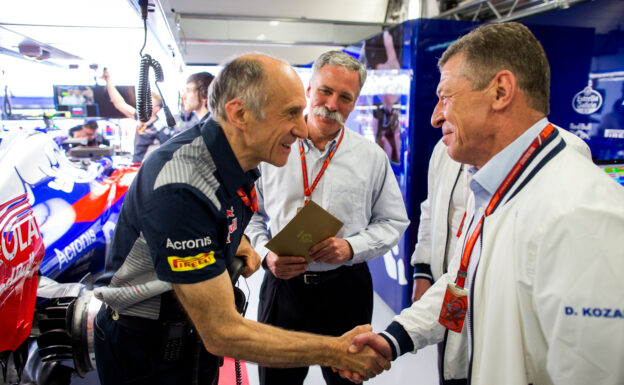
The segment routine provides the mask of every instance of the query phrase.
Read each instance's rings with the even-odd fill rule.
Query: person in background
[[[371,327],[359,327],[337,338],[283,330],[245,319],[236,310],[231,279],[226,269],[236,255],[246,261],[242,273],[246,278],[260,267],[260,258],[242,234],[257,206],[253,181],[260,176],[256,167],[263,161],[281,167],[287,162],[292,143],[298,138],[308,136],[303,114],[305,98],[301,81],[293,68],[282,61],[267,56],[254,54],[240,57],[227,64],[210,86],[209,99],[214,116],[203,125],[196,125],[176,136],[146,159],[128,191],[117,223],[105,272],[98,281],[95,296],[105,302],[94,321],[96,363],[101,384],[217,384],[220,355],[273,366],[291,367],[314,364],[335,366],[359,372],[366,377],[373,377],[390,364],[370,348],[355,356],[347,351],[353,336]]]
[[[207,104],[208,98],[208,89],[214,78],[214,76],[208,72],[201,72],[190,75],[187,81],[185,91],[182,97],[183,104],[185,112],[193,112],[196,116],[200,124],[206,121],[210,115]]]
[[[92,88],[87,86],[80,86],[80,93],[82,97],[84,100],[84,104],[92,104],[95,102],[94,97],[94,93]]]
[[[72,106],[75,105],[85,105],[85,99],[81,92],[81,90],[77,87],[72,87],[67,90],[67,94],[60,97],[59,104]]]
[[[439,61],[441,76],[437,92],[439,100],[432,115],[432,126],[441,127],[448,154],[455,162],[469,164],[471,197],[462,235],[448,269],[422,297],[398,315],[385,331],[379,334],[367,333],[355,338],[352,351],[368,343],[390,359],[445,339],[460,347],[449,356],[447,343],[445,363],[452,361],[457,378],[468,378],[471,383],[496,384],[584,384],[598,381],[602,384],[621,384],[624,380],[624,370],[620,363],[624,330],[620,283],[624,278],[624,266],[619,239],[624,230],[624,191],[589,160],[587,152],[568,141],[571,136],[548,122],[550,74],[547,58],[539,42],[525,26],[517,23],[503,23],[482,26],[450,45]],[[358,380],[343,370],[342,375]],[[579,280],[590,285],[578,285]]]
[[[214,77],[210,72],[200,72],[191,75],[187,80],[186,87],[180,101],[180,112],[176,117],[177,126],[176,133],[186,130],[196,124],[205,122],[210,115],[207,103],[207,94],[208,88]]]
[[[133,163],[141,163],[147,154],[164,143],[171,137],[172,133],[167,125],[165,116],[161,111],[163,104],[161,97],[155,92],[152,92],[152,114],[150,118],[147,122],[143,122],[139,121],[136,108],[128,104],[113,84],[109,71],[104,69],[102,76],[106,83],[106,89],[113,105],[119,111],[127,118],[131,118],[137,120],[137,126],[134,140]]]
[[[396,108],[395,104],[400,101],[400,95],[393,93],[384,93],[379,95],[380,103],[372,105],[372,126],[376,143],[385,150],[392,164],[400,165],[401,147],[400,108]],[[372,70],[401,70],[399,55],[401,51],[397,49],[400,45],[395,45],[395,41],[393,35],[390,31],[385,31],[382,35],[383,45],[383,49],[378,43],[373,40],[367,40],[363,46],[364,54],[361,58]],[[401,35],[403,29],[399,26],[393,33]]]
[[[396,244],[409,224],[402,196],[387,156],[378,145],[345,127],[344,123],[353,109],[366,78],[366,68],[351,56],[338,51],[329,51],[316,58],[307,92],[309,112],[306,118],[308,135],[300,137],[295,151],[290,152],[286,166],[281,168],[265,163],[260,165],[261,177],[256,183],[259,210],[254,215],[246,231],[255,249],[264,258],[265,274],[261,289],[258,316],[259,321],[288,329],[338,336],[358,325],[371,322],[373,303],[372,279],[366,261],[383,255]],[[345,223],[338,234],[315,245],[310,249],[310,264],[301,256],[277,255],[263,246],[284,227],[310,199]],[[308,372],[308,366],[298,368],[282,369],[259,367],[261,385],[287,384],[291,385],[302,384]],[[323,375],[328,384],[349,383],[324,366]]]
[[[400,122],[400,109],[395,107],[395,103],[400,100],[400,95],[390,94],[385,94],[381,96],[382,104],[376,105],[376,109],[373,110],[373,131],[375,134],[375,141],[387,154],[392,164],[400,165],[401,161],[400,156],[401,144],[400,135],[401,137]]]
[[[98,123],[94,120],[87,120],[84,124],[73,127],[69,129],[68,133],[69,137],[74,138],[87,138],[86,146],[98,146],[100,145],[109,146],[110,142],[97,132],[98,128]]]
[[[179,109],[178,113],[174,114],[174,118],[176,122],[175,134],[182,132],[195,125],[199,122],[199,120],[196,115],[193,111],[186,111],[183,99],[183,94],[178,101]]]

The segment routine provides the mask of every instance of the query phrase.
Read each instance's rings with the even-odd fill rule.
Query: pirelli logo
[[[168,261],[172,271],[187,271],[198,270],[210,265],[212,265],[215,261],[214,255],[214,251],[210,251],[209,253],[201,253],[194,256],[187,257],[169,256]]]

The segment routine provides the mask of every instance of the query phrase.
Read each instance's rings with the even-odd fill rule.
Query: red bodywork
[[[0,229],[1,233],[0,246],[0,329],[3,335],[0,339],[0,351],[14,351],[29,336],[32,324],[38,284],[38,270],[44,255],[44,244],[26,194],[22,194],[14,197],[0,204]]]

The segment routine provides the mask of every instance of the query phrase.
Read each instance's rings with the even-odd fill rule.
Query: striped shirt
[[[220,126],[210,118],[204,125],[197,125],[178,135],[155,151],[144,163],[126,195],[116,228],[106,266],[106,272],[99,282],[107,285],[95,289],[95,295],[120,314],[157,319],[162,311],[166,311],[168,304],[161,304],[161,294],[172,290],[172,283],[197,283],[222,274],[235,254],[244,229],[252,215],[251,210],[245,206],[236,192],[241,187],[248,192],[260,173],[256,170],[243,172]]]

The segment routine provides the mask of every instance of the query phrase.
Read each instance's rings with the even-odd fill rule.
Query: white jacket
[[[481,240],[482,250],[475,276],[468,277],[474,282],[469,302],[472,310],[472,319],[467,319],[463,329],[470,334],[471,384],[624,384],[624,368],[621,364],[624,353],[624,291],[620,285],[624,280],[624,251],[621,240],[624,233],[624,190],[569,144],[542,168],[511,198],[485,219]],[[408,336],[413,348],[418,349],[441,340],[446,329],[437,322],[447,283],[454,282],[460,257],[457,251],[449,269],[423,297],[395,318],[395,322],[388,328],[399,354],[407,345],[403,337]],[[469,204],[468,218],[472,217],[473,205]],[[461,249],[462,239],[456,251]]]
[[[469,177],[465,169],[460,175],[461,163],[452,160],[448,154],[446,145],[440,140],[435,146],[430,159],[428,173],[428,192],[427,199],[420,204],[421,212],[418,230],[418,240],[411,258],[411,265],[424,264],[430,266],[430,271],[420,271],[416,269],[414,273],[414,278],[429,278],[435,281],[444,273],[443,264],[447,246],[447,235],[450,231],[455,239],[463,214],[453,216],[451,223],[448,223],[449,210],[452,203],[451,199],[453,193],[467,197],[470,192],[468,185]],[[451,249],[456,242],[451,242]]]
[[[428,173],[428,192],[427,199],[420,204],[421,211],[417,243],[411,258],[411,265],[424,264],[430,266],[430,278],[427,269],[415,269],[414,278],[420,277],[429,278],[435,281],[445,272],[443,264],[447,246],[447,233],[451,232],[453,239],[449,244],[450,251],[454,248],[457,233],[463,217],[462,212],[466,205],[465,204],[456,212],[449,224],[448,220],[452,193],[466,197],[466,203],[470,193],[469,185],[470,178],[467,172],[459,173],[461,164],[451,159],[447,152],[447,146],[440,140],[435,146],[430,159]],[[566,143],[591,160],[591,151],[585,142],[577,136],[564,129],[557,127]],[[453,258],[450,252],[448,259]]]

